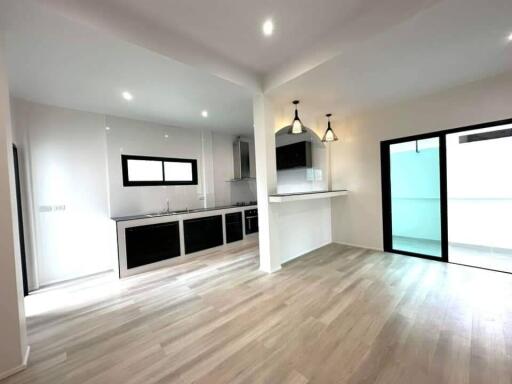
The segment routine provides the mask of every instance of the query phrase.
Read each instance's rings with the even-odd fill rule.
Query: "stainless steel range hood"
[[[233,144],[234,174],[234,179],[229,181],[240,181],[246,179],[250,179],[250,162],[249,147],[249,143],[238,138]]]

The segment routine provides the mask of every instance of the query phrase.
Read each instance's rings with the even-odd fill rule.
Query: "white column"
[[[11,119],[10,114],[9,93],[5,69],[3,62],[1,40],[0,43],[0,325],[0,379],[15,373],[24,368],[28,354],[26,343],[26,336],[23,293],[19,243],[17,227],[17,217],[15,199]]]
[[[214,170],[213,147],[213,137],[211,131],[203,130],[201,131],[202,167],[202,192],[204,200],[202,204],[204,208],[210,207],[214,205],[216,200],[214,186]]]
[[[270,273],[278,270],[282,267],[279,252],[278,223],[278,216],[277,207],[270,205],[268,199],[269,194],[276,193],[276,181],[277,175],[276,170],[274,120],[274,115],[271,102],[265,95],[260,94],[253,97],[253,107],[256,169],[258,209],[259,221],[259,236],[260,270]]]

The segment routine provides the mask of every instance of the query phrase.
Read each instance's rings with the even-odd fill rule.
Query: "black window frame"
[[[174,158],[149,156],[131,155],[121,155],[123,182],[123,187],[150,186],[184,185],[197,185],[198,181],[197,160],[195,159]],[[160,161],[162,166],[162,174],[163,178],[162,181],[130,181],[128,177],[128,160],[139,160]],[[165,162],[189,163],[192,167],[192,181],[165,181]]]

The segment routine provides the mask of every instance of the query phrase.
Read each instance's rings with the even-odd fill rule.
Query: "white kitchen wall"
[[[116,255],[115,225],[111,217],[162,211],[168,198],[172,209],[194,208],[243,201],[255,201],[255,186],[251,189],[251,182],[231,183],[226,181],[233,178],[233,142],[236,138],[232,135],[172,127],[139,121],[55,107],[14,99],[12,108],[14,117],[15,137],[21,157],[23,186],[25,194],[25,222],[30,288],[113,269]],[[199,186],[122,187],[121,156],[125,154],[191,158],[198,159]],[[250,149],[254,158],[254,142],[250,139]]]
[[[157,212],[166,208],[166,203],[168,199],[172,210],[227,204],[234,202],[255,200],[255,192],[246,186],[249,182],[228,183],[227,181],[233,178],[233,143],[236,137],[232,135],[172,127],[151,123],[110,116],[106,118],[106,125],[110,128],[107,132],[110,202],[112,217]],[[165,186],[123,187],[122,181],[121,154],[170,157],[198,159],[198,185],[188,186]]]
[[[227,135],[220,133],[213,133],[213,157],[214,187],[216,204],[221,205],[229,204],[237,202],[247,202],[256,200],[256,179],[231,182],[234,176],[233,153],[233,143],[236,139],[236,136]],[[254,142],[253,138],[243,137],[243,140],[249,142],[250,170],[251,177],[255,178],[255,163]]]
[[[226,182],[228,180],[232,179],[234,174],[233,167],[233,142],[225,138],[226,135],[215,133],[213,136],[213,145],[216,150],[213,153],[213,163],[216,165],[225,165],[223,166],[217,166],[213,167],[214,177],[213,176],[216,199],[219,205],[230,204],[232,201],[231,191],[232,183]]]
[[[169,198],[171,209],[180,209],[201,207],[205,198],[203,190],[204,179],[202,152],[202,135],[200,131],[175,128],[157,124],[109,116],[106,120],[106,125],[111,128],[107,133],[107,143],[111,216],[118,216],[147,213],[160,211],[166,208],[166,202]],[[123,187],[121,160],[121,154],[198,159],[198,185],[186,186],[161,186]]]
[[[38,285],[44,285],[112,269],[115,255],[115,227],[109,216],[106,150],[104,120],[101,115],[42,105],[15,99],[13,109],[18,146],[24,155],[24,175],[28,174],[31,180],[29,193],[33,200],[24,205],[33,218],[33,227],[35,246],[30,249],[36,254],[36,262],[29,264],[37,269]],[[29,253],[29,259],[34,259],[34,254]]]
[[[279,147],[297,142],[309,140],[311,143],[312,166],[309,168],[299,168],[280,170],[277,171],[277,193],[289,193],[318,191],[328,189],[328,153],[326,145],[322,143],[320,138],[313,132],[308,132],[301,135],[290,135],[281,131],[276,137],[276,147]]]
[[[334,199],[332,205],[333,239],[338,242],[379,249],[383,248],[382,229],[380,156],[380,141],[421,133],[447,129],[503,119],[512,118],[510,103],[512,96],[512,75],[506,74],[486,79],[406,102],[358,114],[336,124],[336,132],[340,140],[332,145],[332,166],[333,188],[345,187],[351,192],[343,199]]]

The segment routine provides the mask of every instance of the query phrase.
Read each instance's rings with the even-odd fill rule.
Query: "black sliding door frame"
[[[384,243],[384,251],[427,259],[445,262],[449,262],[448,235],[448,206],[446,141],[446,136],[450,134],[491,127],[512,124],[512,119],[506,119],[497,121],[440,131],[410,136],[389,140],[381,141],[380,145],[381,155],[381,177],[382,199],[383,237]],[[427,255],[395,249],[393,249],[392,228],[392,214],[390,166],[390,145],[406,142],[422,140],[432,138],[439,138],[440,195],[441,233],[441,257]],[[485,269],[487,268],[475,267]]]
[[[438,133],[428,133],[419,135],[384,141],[381,142],[381,167],[382,189],[383,222],[384,236],[384,251],[433,260],[448,261],[448,242],[447,207],[447,186],[446,163],[446,136]],[[393,248],[393,241],[391,187],[391,178],[390,149],[391,145],[434,138],[439,138],[439,172],[440,178],[439,182],[440,188],[439,194],[440,198],[441,238],[441,257],[421,254],[413,252],[396,249]]]

